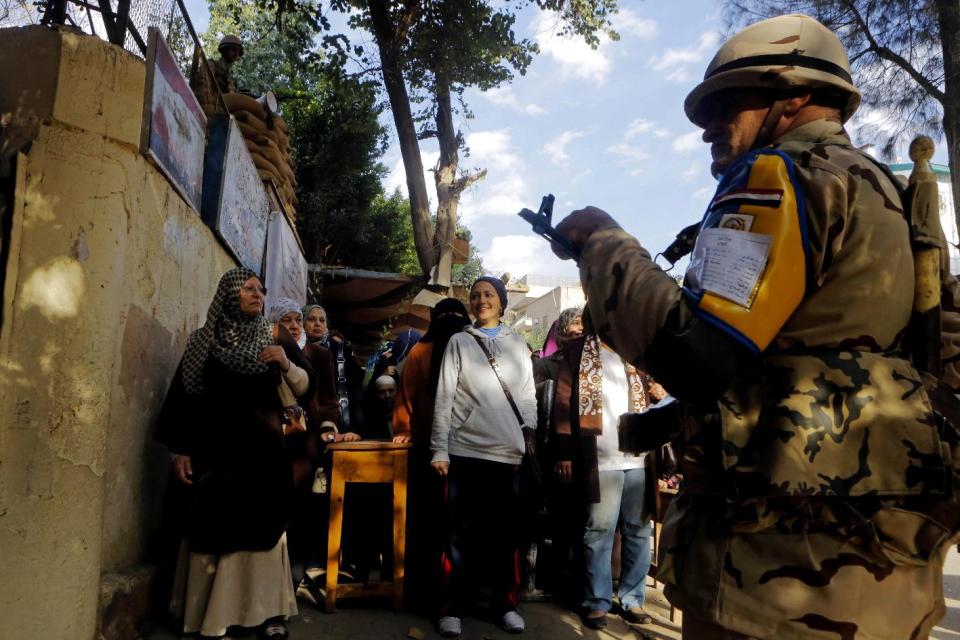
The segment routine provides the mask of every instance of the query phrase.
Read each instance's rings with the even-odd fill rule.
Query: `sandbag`
[[[257,133],[265,134],[269,134],[271,131],[263,120],[258,118],[254,114],[244,110],[233,112],[234,117],[240,122],[245,124],[255,129]]]
[[[223,93],[223,98],[224,102],[231,113],[238,111],[246,111],[254,115],[262,121],[266,119],[268,114],[265,108],[252,97],[244,94],[236,93]]]

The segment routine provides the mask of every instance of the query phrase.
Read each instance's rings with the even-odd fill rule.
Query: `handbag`
[[[285,380],[281,376],[281,381],[277,388],[283,409],[282,414],[283,435],[287,436],[295,433],[307,431],[307,418],[303,408],[299,406],[298,402]]]

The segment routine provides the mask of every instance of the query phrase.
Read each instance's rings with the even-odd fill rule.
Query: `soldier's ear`
[[[784,107],[783,116],[790,118],[795,116],[805,107],[811,103],[812,98],[812,94],[808,92],[796,94],[789,97],[784,100]]]

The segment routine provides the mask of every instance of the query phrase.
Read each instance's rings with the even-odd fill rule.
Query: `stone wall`
[[[0,149],[18,148],[10,253],[4,280],[0,334],[0,551],[0,638],[91,639],[97,637],[97,608],[103,574],[136,573],[158,524],[166,467],[166,453],[150,441],[155,419],[189,332],[200,324],[220,275],[234,263],[208,228],[139,151],[145,63],[121,49],[88,35],[32,27],[0,31],[0,115],[12,113],[12,122],[0,132]]]

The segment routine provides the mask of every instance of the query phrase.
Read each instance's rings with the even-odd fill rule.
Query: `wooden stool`
[[[403,602],[404,556],[405,548],[407,477],[407,463],[409,443],[397,444],[387,441],[362,441],[358,442],[330,444],[326,449],[332,453],[330,484],[330,508],[328,537],[325,611],[335,612],[337,597],[393,596],[394,609],[399,610]],[[391,484],[393,496],[393,572],[392,581],[382,581],[376,584],[345,584],[338,589],[338,574],[340,562],[345,486],[349,482]]]

